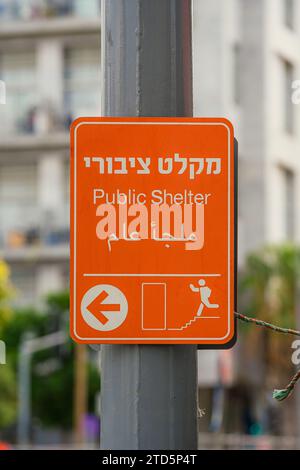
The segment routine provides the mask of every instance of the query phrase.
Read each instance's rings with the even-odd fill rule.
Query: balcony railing
[[[46,106],[32,106],[23,112],[22,115],[17,118],[9,113],[6,107],[3,110],[3,125],[0,131],[0,137],[5,136],[40,135],[56,132],[61,132],[68,131],[71,123],[74,118],[72,113],[62,112]]]
[[[93,17],[100,14],[100,0],[0,0],[0,21],[30,21],[53,18],[70,16],[85,17]]]
[[[68,204],[64,205],[60,210],[54,211],[42,211],[31,205],[23,205],[23,210],[19,210],[22,203],[11,205],[0,211],[0,250],[21,251],[27,248],[42,247],[49,247],[66,246],[69,242],[69,208]],[[11,214],[15,214],[15,222],[5,226],[3,222],[6,218],[7,211]],[[22,217],[17,218],[18,213],[23,214],[23,218],[25,222],[22,223]],[[27,219],[31,219],[31,223],[25,223]]]
[[[64,111],[55,107],[48,103],[41,103],[40,105],[28,107],[17,118],[14,114],[14,109],[7,106],[0,109],[0,119],[1,123],[0,134],[0,138],[10,136],[39,135],[43,135],[60,132],[68,132],[71,124],[78,116],[87,114],[85,112],[81,112],[73,109],[68,112],[66,108]],[[96,116],[100,114],[100,108],[98,105],[98,110],[96,107],[90,109],[89,115]]]

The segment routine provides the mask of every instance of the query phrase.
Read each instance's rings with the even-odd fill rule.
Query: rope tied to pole
[[[277,390],[276,388],[273,392],[273,398],[274,398],[279,401],[282,401],[289,397],[292,393],[294,389],[296,384],[300,378],[300,369],[292,378],[288,385],[287,385],[285,389]]]
[[[235,312],[235,316],[240,320],[248,323],[252,323],[258,326],[261,326],[279,333],[295,335],[300,337],[300,331],[292,329],[283,328],[261,320],[255,318],[249,317],[246,316],[237,312]]]
[[[255,324],[256,326],[260,326],[282,334],[288,334],[296,336],[300,336],[300,331],[292,329],[284,328],[280,327],[256,318],[248,317],[244,315],[234,311],[236,318],[244,322],[249,323]],[[275,389],[273,392],[273,398],[279,401],[283,401],[291,395],[297,383],[300,379],[300,370],[295,373],[295,374],[287,385],[284,389]]]

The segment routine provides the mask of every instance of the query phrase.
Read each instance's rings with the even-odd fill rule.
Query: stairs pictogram
[[[177,331],[181,331],[187,328],[192,325],[192,323],[196,322],[197,320],[201,318],[209,319],[214,319],[221,318],[218,316],[201,316],[195,315],[192,319],[185,323],[182,327],[178,328],[168,328],[168,330]]]
[[[172,330],[176,330],[181,331],[187,328],[198,319],[202,317],[196,315],[184,325],[180,328],[172,328]]]

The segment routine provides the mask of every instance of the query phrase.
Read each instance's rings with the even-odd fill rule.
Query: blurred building
[[[300,240],[300,107],[292,103],[292,81],[300,78],[300,2],[296,0],[194,0],[193,5],[193,22],[194,98],[194,116],[226,116],[233,122],[239,145],[238,244],[239,268],[243,268],[246,254],[266,244]],[[262,362],[255,360],[260,357],[258,351],[253,351],[247,362],[241,355],[241,341],[234,349],[231,382],[225,382],[225,389],[232,388],[227,400],[235,403],[230,423],[234,422],[233,414],[244,417],[244,431],[255,425],[255,418],[265,422],[265,431],[270,427],[270,416],[276,406],[272,399],[268,400],[260,388],[265,371]],[[212,351],[199,354],[199,384],[205,388],[218,387],[222,382],[220,371],[221,353]]]
[[[11,266],[13,281],[18,291],[16,302],[21,305],[34,304],[46,293],[68,286],[69,229],[69,123],[80,115],[100,115],[100,0],[0,0],[0,79],[6,83],[6,105],[0,105],[0,256],[7,260]]]
[[[30,302],[46,291],[58,288],[67,282],[68,239],[69,235],[68,128],[71,121],[79,115],[100,115],[100,0],[0,0],[0,77],[7,85],[7,104],[0,106],[0,252],[13,266],[13,279],[22,294],[20,299]],[[300,38],[300,4],[294,0],[193,0],[194,112],[196,116],[227,116],[233,121],[239,144],[239,264],[243,265],[245,254],[265,243],[300,239],[300,161],[297,157],[300,151],[300,107],[291,103],[291,81],[300,77],[300,56],[298,45]]]
[[[293,105],[291,98],[292,94],[292,81],[300,77],[300,3],[296,0],[226,0],[195,0],[193,8],[194,44],[194,112],[196,116],[227,116],[232,120],[239,143],[239,264],[243,264],[246,253],[267,243],[275,243],[291,240],[300,241],[300,161],[298,157],[300,150],[300,106]]]
[[[13,282],[19,291],[17,301],[20,305],[34,304],[46,293],[68,286],[69,226],[69,123],[79,115],[100,115],[100,0],[0,0],[0,79],[6,83],[7,93],[6,105],[0,105],[0,256],[8,261],[12,269]],[[239,143],[239,263],[241,269],[248,252],[266,243],[288,240],[300,240],[300,106],[292,105],[292,79],[300,79],[300,1],[294,0],[193,0],[194,116],[225,116],[232,120]],[[199,355],[199,383],[205,403],[216,410],[215,416],[206,415],[201,422],[209,421],[215,430],[221,425],[225,392],[233,411],[229,420],[233,430],[240,426],[240,417],[244,415],[244,432],[255,420],[249,414],[251,395],[247,390],[236,387],[238,371],[235,360],[238,355],[208,351]],[[244,366],[244,372],[259,386],[263,372],[254,361]],[[257,397],[253,397],[260,415],[264,411]]]

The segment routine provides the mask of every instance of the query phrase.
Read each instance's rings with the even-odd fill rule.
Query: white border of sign
[[[73,251],[73,313],[73,332],[77,339],[84,341],[98,341],[99,344],[118,340],[126,342],[135,341],[164,341],[168,342],[177,341],[182,341],[183,343],[187,341],[219,341],[226,340],[230,332],[230,309],[231,301],[230,282],[231,278],[230,265],[231,229],[231,196],[230,192],[231,182],[231,148],[230,129],[228,125],[223,122],[211,121],[213,122],[205,122],[189,121],[183,122],[177,121],[167,122],[153,121],[155,122],[145,121],[81,121],[74,128],[74,160],[73,164],[74,172],[74,179],[73,183],[74,193],[74,199],[73,204],[74,208],[73,217],[74,224]],[[195,125],[222,126],[226,128],[228,132],[228,254],[227,258],[228,274],[228,326],[226,335],[219,338],[192,338],[184,337],[168,338],[164,337],[154,338],[128,338],[112,337],[114,338],[101,337],[91,338],[93,337],[84,338],[78,335],[76,331],[76,263],[77,259],[76,244],[77,235],[76,231],[77,215],[77,135],[77,130],[84,125],[180,125],[193,126]],[[84,277],[124,277],[128,276],[135,277],[191,277],[220,276],[217,274],[132,274],[127,274],[123,273],[113,274],[83,274]]]

